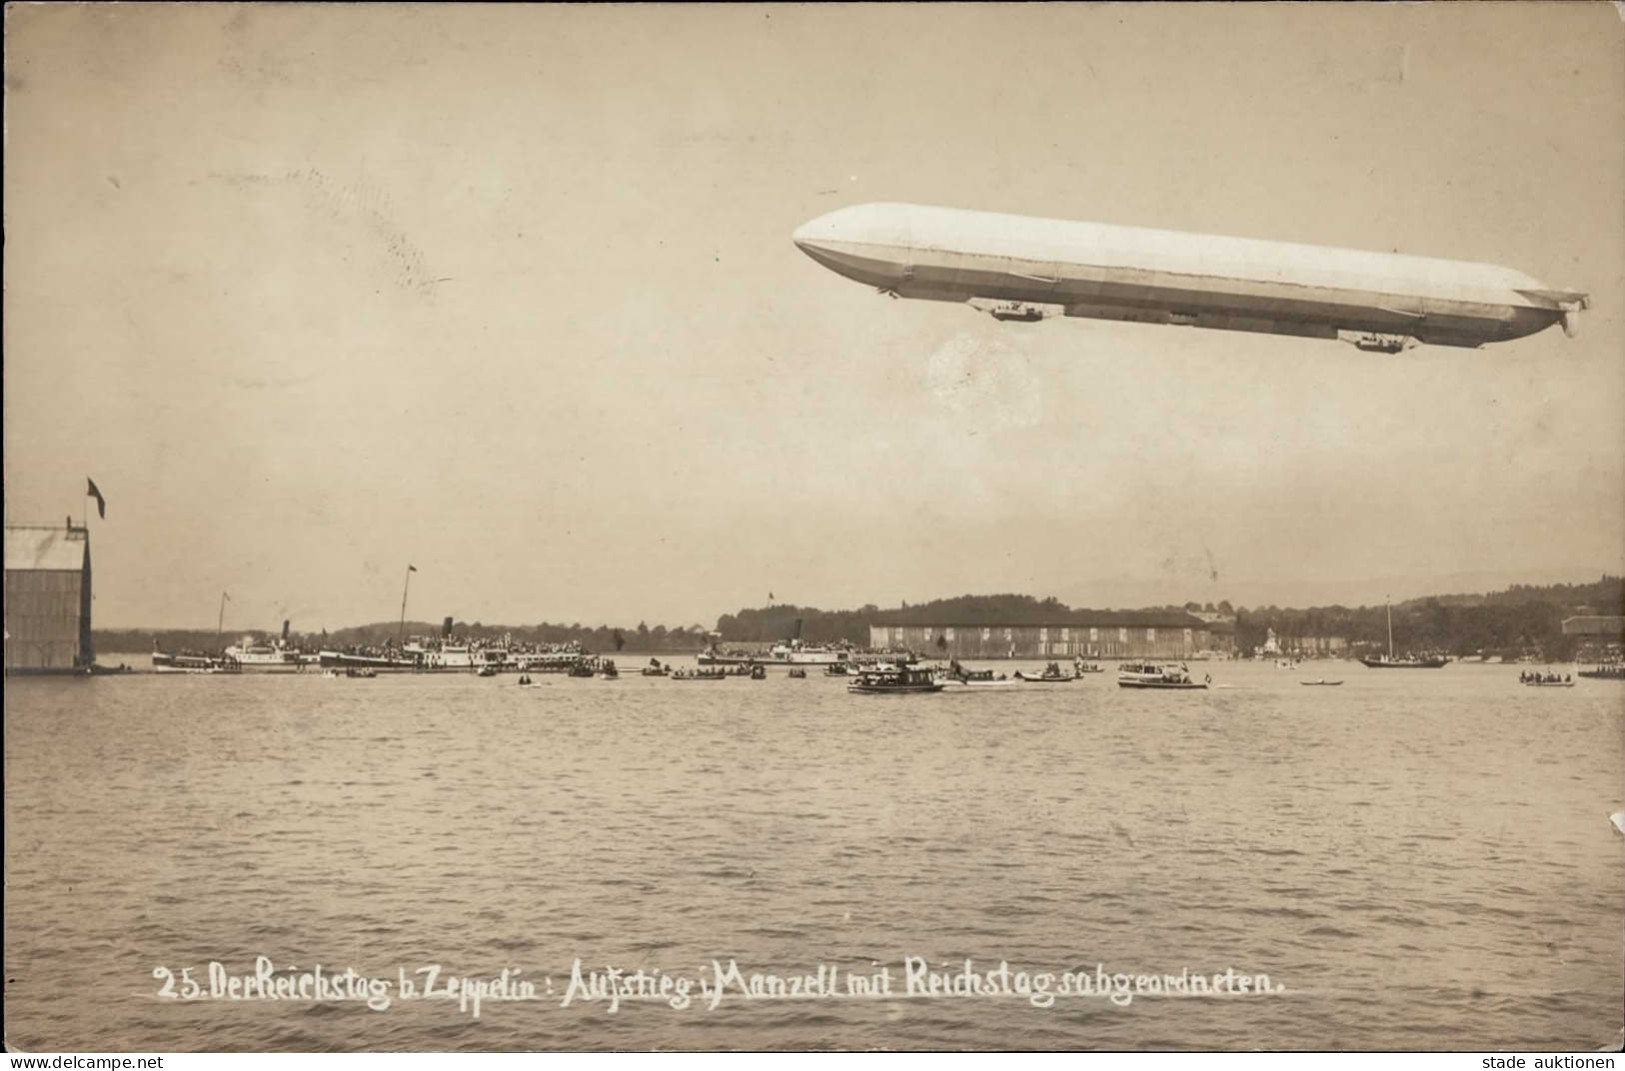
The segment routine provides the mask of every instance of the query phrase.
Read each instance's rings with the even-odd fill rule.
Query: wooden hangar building
[[[931,658],[981,659],[1138,658],[1179,660],[1200,657],[1229,657],[1234,651],[1234,622],[1229,619],[1207,620],[1182,611],[1072,611],[1055,620],[989,623],[912,620],[908,610],[879,616],[870,623],[870,646],[877,649],[906,649]]]
[[[7,674],[88,672],[94,660],[91,632],[91,563],[88,528],[69,523],[63,526],[5,525],[4,533],[4,666]]]

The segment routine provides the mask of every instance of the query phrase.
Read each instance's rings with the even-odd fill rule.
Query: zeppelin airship
[[[1300,244],[896,203],[872,203],[846,207],[812,220],[795,231],[793,241],[806,255],[837,273],[894,297],[966,302],[1005,322],[1034,322],[1056,315],[1225,329],[1347,341],[1366,351],[1397,352],[1418,343],[1463,347],[1521,338],[1560,322],[1572,337],[1575,312],[1590,305],[1585,293],[1551,288],[1520,271],[1488,264]]]

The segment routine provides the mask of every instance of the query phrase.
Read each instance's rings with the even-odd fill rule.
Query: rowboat
[[[1050,662],[1041,674],[1028,674],[1023,671],[1017,671],[1014,676],[1023,682],[1044,683],[1067,683],[1077,679],[1075,675],[1068,675],[1062,674],[1057,663]]]

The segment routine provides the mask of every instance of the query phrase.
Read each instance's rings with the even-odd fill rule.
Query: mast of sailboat
[[[217,643],[223,634],[223,616],[225,603],[229,600],[229,595],[223,591],[221,597],[221,599],[217,621]]]
[[[1389,661],[1393,661],[1394,656],[1393,649],[1392,619],[1391,610],[1391,602],[1385,598],[1385,604],[1387,608],[1388,650],[1388,657]]]
[[[407,600],[407,594],[409,589],[410,575],[417,570],[414,565],[409,564],[405,577],[405,581],[403,585],[403,595],[400,620],[397,638],[397,646],[402,645],[404,634],[404,622]]]

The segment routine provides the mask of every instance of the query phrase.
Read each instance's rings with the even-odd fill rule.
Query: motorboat
[[[1098,662],[1089,662],[1079,658],[1074,661],[1074,670],[1075,674],[1080,675],[1087,673],[1102,673],[1106,671]]]
[[[867,694],[905,694],[939,692],[946,686],[936,677],[930,669],[905,666],[882,665],[860,671],[848,686],[848,692]]]
[[[969,688],[1006,688],[1019,686],[1021,681],[990,669],[968,669],[955,660],[950,663],[946,670],[935,670],[936,677],[947,687],[952,689]]]
[[[1210,676],[1205,676],[1202,682],[1193,681],[1186,667],[1182,665],[1150,662],[1125,662],[1119,667],[1118,684],[1121,688],[1173,690],[1206,689],[1210,682]]]
[[[1300,681],[1300,685],[1307,686],[1339,686],[1345,683],[1341,680],[1327,680],[1323,678],[1311,681],[1308,680]]]

